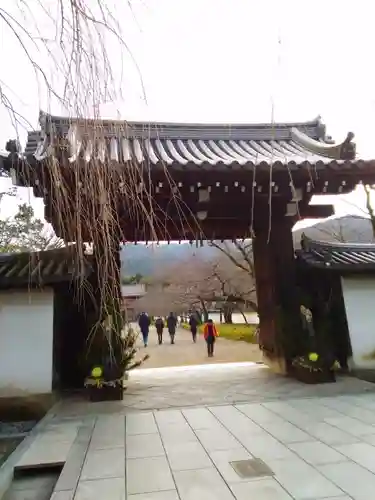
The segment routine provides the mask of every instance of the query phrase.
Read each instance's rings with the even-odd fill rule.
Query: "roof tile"
[[[354,134],[349,134],[343,144],[334,145],[325,135],[325,128],[319,119],[309,122],[269,124],[186,124],[126,122],[103,120],[71,119],[42,114],[41,119],[42,130],[38,142],[36,132],[30,133],[26,149],[27,153],[33,152],[37,159],[41,159],[47,155],[49,143],[56,137],[64,138],[69,142],[71,162],[80,155],[88,162],[94,155],[101,161],[109,160],[121,162],[134,161],[138,163],[147,162],[152,166],[165,165],[210,165],[220,167],[238,165],[244,168],[251,168],[260,164],[298,165],[308,163],[322,162],[323,166],[333,161],[339,164],[355,158],[355,145],[351,142]]]
[[[375,271],[375,243],[362,244],[350,243],[334,243],[312,240],[303,235],[301,239],[301,250],[297,250],[296,253],[298,260],[309,266],[335,270],[352,272]]]
[[[65,248],[36,252],[29,252],[9,254],[0,254],[0,288],[4,288],[30,286],[40,286],[57,283],[71,281],[83,275],[89,275],[92,269],[89,256],[83,267],[79,264],[76,254],[76,250],[75,246],[63,247]]]

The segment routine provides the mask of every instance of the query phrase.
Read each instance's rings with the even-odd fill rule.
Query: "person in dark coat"
[[[195,315],[193,314],[192,313],[189,320],[190,330],[192,334],[192,338],[194,343],[196,343],[197,333],[198,321]]]
[[[175,343],[174,338],[175,340],[175,336],[177,324],[177,319],[175,315],[171,312],[167,318],[167,323],[168,331],[170,335],[171,340],[171,344],[173,344]]]
[[[163,330],[165,325],[162,317],[158,317],[155,321],[155,325],[158,337],[158,341],[159,345],[162,344]]]
[[[148,342],[149,329],[151,322],[151,321],[148,315],[144,312],[143,311],[139,317],[138,322],[142,335],[145,348],[146,346],[147,348]]]

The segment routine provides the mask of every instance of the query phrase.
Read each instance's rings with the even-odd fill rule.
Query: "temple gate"
[[[40,113],[41,130],[29,134],[27,146],[23,156],[10,148],[10,155],[3,160],[3,167],[10,172],[16,186],[32,186],[35,195],[44,199],[46,220],[51,223],[57,235],[66,241],[93,242],[96,252],[102,252],[105,244],[111,252],[118,253],[120,243],[157,240],[188,240],[193,241],[253,238],[253,246],[260,325],[259,343],[266,360],[276,370],[285,373],[289,360],[299,352],[299,305],[295,282],[295,262],[291,229],[298,220],[308,218],[323,218],[334,214],[332,205],[310,205],[312,195],[349,193],[360,183],[375,183],[375,162],[357,159],[352,133],[340,144],[334,143],[319,119],[304,123],[243,125],[211,125],[119,122],[106,120],[70,119]],[[92,229],[98,220],[106,224],[106,243],[96,236]],[[112,276],[114,291],[119,285],[119,258]],[[104,221],[104,205],[114,217]]]

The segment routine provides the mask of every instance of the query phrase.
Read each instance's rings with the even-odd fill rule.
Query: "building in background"
[[[123,311],[128,322],[129,321],[133,321],[136,319],[135,302],[146,294],[146,288],[145,284],[130,284],[126,285],[122,285],[121,290],[122,288],[123,306]]]

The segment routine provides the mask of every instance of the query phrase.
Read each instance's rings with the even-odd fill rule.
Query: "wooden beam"
[[[300,211],[300,215],[302,219],[307,219],[312,218],[317,219],[322,218],[326,218],[331,216],[335,214],[333,205],[309,205],[305,207],[303,207]]]

